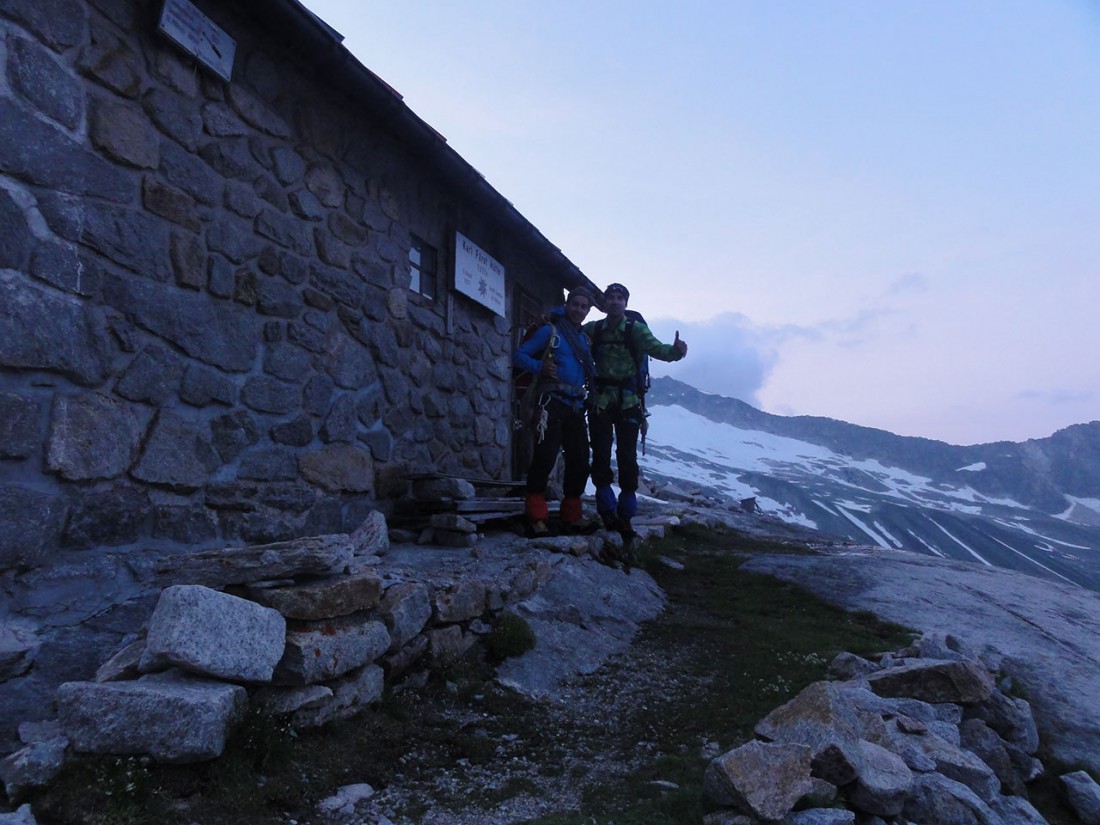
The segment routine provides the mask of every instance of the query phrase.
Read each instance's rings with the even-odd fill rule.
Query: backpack
[[[642,452],[644,456],[649,413],[646,408],[645,397],[650,385],[649,355],[644,352],[640,352],[634,339],[633,331],[635,323],[646,323],[644,317],[636,310],[627,309],[623,312],[627,320],[624,332],[625,343],[635,364],[635,373],[631,388],[638,396],[642,418],[640,426]],[[596,360],[599,347],[606,343],[603,339],[603,333],[606,326],[606,319],[599,319],[594,326],[591,344],[592,358]]]
[[[512,366],[512,382],[514,406],[514,414],[513,429],[518,431],[532,424],[537,403],[538,395],[535,389],[537,381],[534,373]],[[530,340],[539,329],[551,323],[549,315],[543,315],[531,322],[524,330],[517,347]],[[547,346],[547,352],[553,346],[555,335],[552,335]],[[546,356],[545,351],[539,360],[544,360]]]

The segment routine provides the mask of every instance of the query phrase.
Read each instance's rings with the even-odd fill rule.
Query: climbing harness
[[[550,398],[543,389],[546,385],[539,374],[535,374],[528,385],[524,388],[522,394],[516,401],[516,412],[513,423],[513,429],[518,432],[533,424],[539,432],[539,444],[544,440],[547,417],[546,406]],[[556,325],[551,324],[551,335],[540,360],[540,364],[552,357],[553,350],[561,344]]]

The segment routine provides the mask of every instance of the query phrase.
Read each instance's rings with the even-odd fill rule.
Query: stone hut
[[[592,283],[381,79],[350,55],[339,34],[293,0],[5,0],[0,3],[0,588],[0,678],[20,668],[22,621],[59,628],[123,620],[105,610],[122,602],[151,554],[346,532],[405,493],[410,474],[433,471],[487,479],[513,479],[509,351],[528,316],[561,300],[563,288]],[[80,670],[71,662],[52,662],[59,670]],[[0,700],[20,704],[0,686]]]

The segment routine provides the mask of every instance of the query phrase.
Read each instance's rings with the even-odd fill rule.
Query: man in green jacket
[[[643,321],[628,317],[626,309],[630,293],[622,284],[612,283],[604,292],[606,318],[585,324],[584,331],[590,341],[597,371],[594,396],[589,409],[589,431],[592,448],[592,478],[595,485],[597,510],[607,527],[620,530],[626,538],[633,537],[631,519],[635,514],[639,472],[637,458],[637,441],[643,418],[641,403],[641,388],[637,386],[638,360],[645,354],[663,361],[678,361],[686,356],[687,344],[679,338],[678,330],[673,344],[664,344],[657,340]],[[615,477],[611,468],[611,452],[615,443],[620,494],[617,499],[611,485]]]

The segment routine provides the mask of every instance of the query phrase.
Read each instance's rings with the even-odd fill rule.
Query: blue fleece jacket
[[[557,307],[549,313],[551,323],[542,326],[514,352],[512,360],[514,367],[539,375],[542,365],[542,359],[553,334],[555,335],[555,344],[549,353],[557,367],[557,379],[544,390],[576,408],[582,407],[585,399],[585,375],[581,360],[572,350],[566,338],[555,329],[555,325],[570,323],[566,316],[564,307]],[[588,338],[578,332],[579,338],[590,358]],[[546,379],[540,376],[540,383],[546,383]]]

